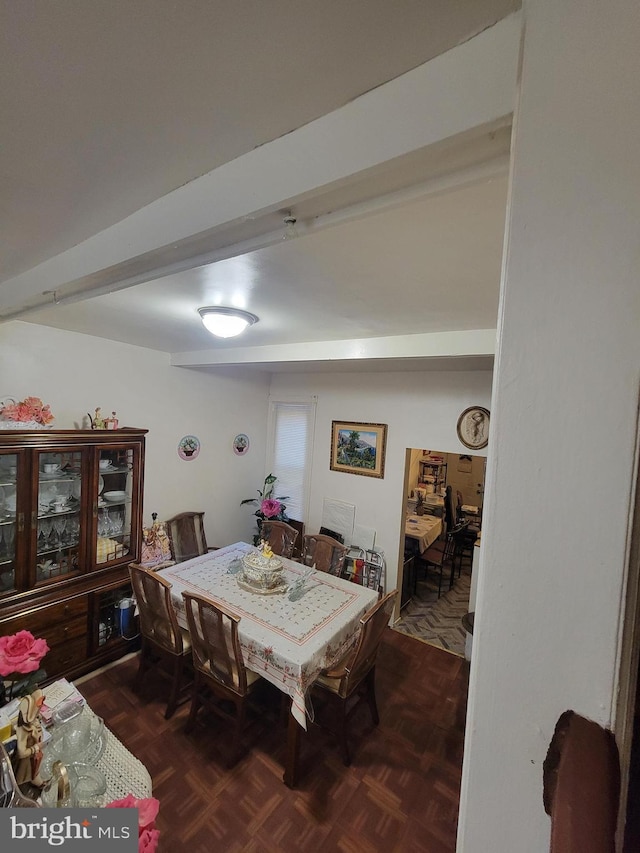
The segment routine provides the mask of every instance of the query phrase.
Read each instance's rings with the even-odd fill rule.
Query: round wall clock
[[[490,413],[487,409],[477,406],[472,406],[463,411],[458,420],[457,427],[457,433],[460,440],[465,446],[471,449],[481,449],[487,446],[489,434]]]

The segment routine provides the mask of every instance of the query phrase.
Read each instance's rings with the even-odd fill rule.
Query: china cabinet
[[[146,429],[124,429],[103,431],[67,430],[0,431],[0,635],[9,635],[24,629],[47,640],[50,650],[42,662],[49,678],[60,676],[74,677],[129,651],[136,635],[131,619],[128,565],[140,557],[144,455]]]

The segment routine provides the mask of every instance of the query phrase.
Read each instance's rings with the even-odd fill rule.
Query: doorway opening
[[[486,457],[411,448],[406,451],[402,522],[402,568],[400,584],[400,619],[394,624],[395,629],[452,653],[470,659],[475,590],[474,563],[477,570],[477,556],[481,537]]]

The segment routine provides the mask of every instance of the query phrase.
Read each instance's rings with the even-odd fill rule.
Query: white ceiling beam
[[[346,340],[307,342],[266,346],[224,348],[172,354],[171,361],[172,366],[193,367],[236,365],[269,364],[342,361],[347,360],[353,362],[370,359],[426,358],[489,356],[495,355],[496,329],[485,329]]]
[[[2,284],[0,291],[0,315],[6,317],[25,307],[50,304],[53,298],[64,298],[66,292],[89,292],[128,280],[134,284],[170,263],[172,253],[180,259],[192,238],[229,225],[274,213],[290,199],[317,190],[356,173],[510,115],[512,109],[521,25],[520,13],[514,14],[467,42],[360,97],[345,106],[239,158],[178,189],[77,246]],[[272,216],[265,231],[273,229]]]

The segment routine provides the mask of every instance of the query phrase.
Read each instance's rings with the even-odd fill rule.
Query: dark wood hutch
[[[42,662],[49,680],[62,675],[73,678],[122,655],[136,647],[135,625],[131,617],[128,565],[140,557],[145,437],[147,430],[126,428],[115,430],[0,430],[0,635],[10,635],[21,629],[46,639],[51,649]]]

